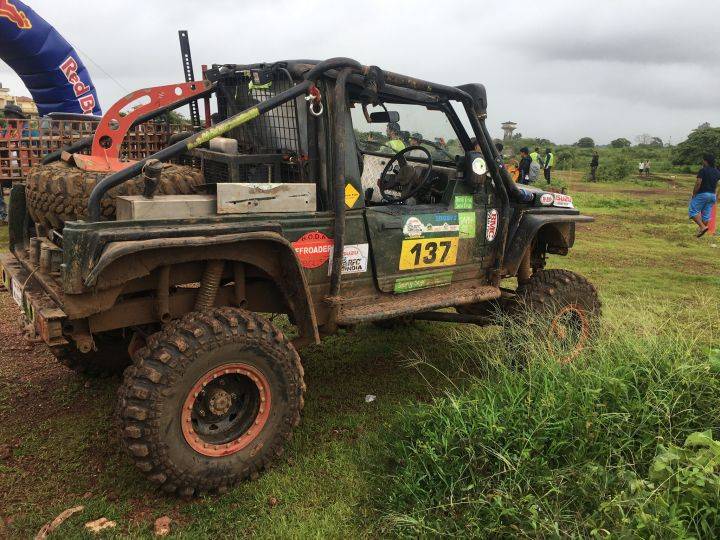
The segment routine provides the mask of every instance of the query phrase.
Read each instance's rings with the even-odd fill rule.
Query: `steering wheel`
[[[388,161],[384,168],[378,181],[379,190],[383,200],[389,203],[400,203],[404,202],[419,192],[430,181],[433,164],[432,156],[428,150],[421,146],[409,146],[398,152]],[[427,157],[427,167],[420,178],[410,190],[406,192],[402,183],[395,180],[391,181],[387,178],[395,163],[399,163],[402,168],[407,167],[407,162],[404,157],[407,153],[416,150],[421,150]],[[400,196],[391,195],[386,192],[390,190],[401,192]]]

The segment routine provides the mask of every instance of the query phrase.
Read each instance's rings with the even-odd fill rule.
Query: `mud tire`
[[[504,309],[517,323],[522,324],[532,317],[548,322],[540,330],[548,335],[554,330],[555,320],[564,312],[571,312],[578,319],[580,326],[579,334],[581,341],[566,354],[561,354],[560,362],[567,363],[575,359],[582,351],[598,335],[602,306],[596,288],[583,276],[567,270],[554,269],[552,270],[541,270],[534,273],[529,281],[518,287],[515,299],[505,302]]]
[[[97,183],[109,174],[102,172],[87,172],[63,161],[57,161],[52,163],[33,167],[28,174],[26,181],[26,198],[29,213],[34,222],[56,229],[61,229],[65,222],[87,218],[90,193]],[[191,167],[172,164],[165,164],[156,192],[160,195],[193,194],[200,185],[204,183],[202,172]],[[138,176],[108,191],[101,202],[101,215],[104,220],[115,220],[115,198],[119,195],[136,195],[142,193],[144,183],[142,177]]]
[[[163,491],[189,497],[203,493],[223,492],[242,480],[255,478],[281,455],[294,427],[299,423],[305,389],[303,369],[298,354],[285,336],[266,319],[242,309],[224,307],[189,314],[168,324],[164,329],[148,338],[147,345],[136,352],[133,365],[126,370],[123,382],[118,391],[118,400],[115,415],[123,445],[135,464],[150,481],[160,486]],[[260,371],[266,379],[272,396],[268,418],[247,446],[229,455],[210,457],[194,449],[185,437],[181,420],[183,408],[202,378],[238,359]]]

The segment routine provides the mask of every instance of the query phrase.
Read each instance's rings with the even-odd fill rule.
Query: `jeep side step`
[[[473,282],[465,281],[447,286],[424,289],[418,291],[399,294],[385,293],[371,297],[358,304],[347,298],[339,297],[334,300],[340,304],[337,324],[346,325],[410,315],[415,313],[461,305],[470,304],[495,299],[501,296],[500,288],[484,284],[480,280]]]

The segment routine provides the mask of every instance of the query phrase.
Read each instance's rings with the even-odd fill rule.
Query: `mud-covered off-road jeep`
[[[601,311],[596,291],[584,278],[564,270],[543,270],[547,253],[565,255],[574,243],[575,223],[591,221],[578,213],[567,195],[518,188],[508,175],[485,127],[486,97],[483,85],[445,86],[338,58],[329,60],[212,66],[203,81],[142,90],[125,98],[104,116],[93,139],[48,156],[23,185],[13,186],[10,202],[10,253],[2,257],[4,283],[41,338],[64,364],[89,374],[124,369],[116,413],[122,442],[139,469],[166,491],[184,495],[221,490],[264,469],[279,455],[300,417],[305,391],[303,368],[296,349],[340,328],[373,321],[383,325],[413,319],[484,324],[492,307],[505,309],[519,317],[532,310],[547,315],[547,332],[566,343],[568,360],[591,338]],[[167,147],[140,162],[127,162],[118,151],[125,130],[168,109],[215,94],[218,112],[211,126],[179,136]],[[297,330],[292,341],[262,314],[284,313]],[[500,288],[502,279],[517,276],[517,289]]]

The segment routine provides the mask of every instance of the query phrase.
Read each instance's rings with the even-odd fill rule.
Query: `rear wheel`
[[[254,478],[280,456],[292,430],[299,422],[305,388],[299,356],[284,335],[268,321],[253,313],[234,308],[218,308],[202,312],[190,313],[149,338],[146,346],[136,353],[133,365],[126,372],[119,394],[116,414],[123,444],[138,468],[152,481],[166,491],[188,496],[203,492],[222,491],[246,478]]]

